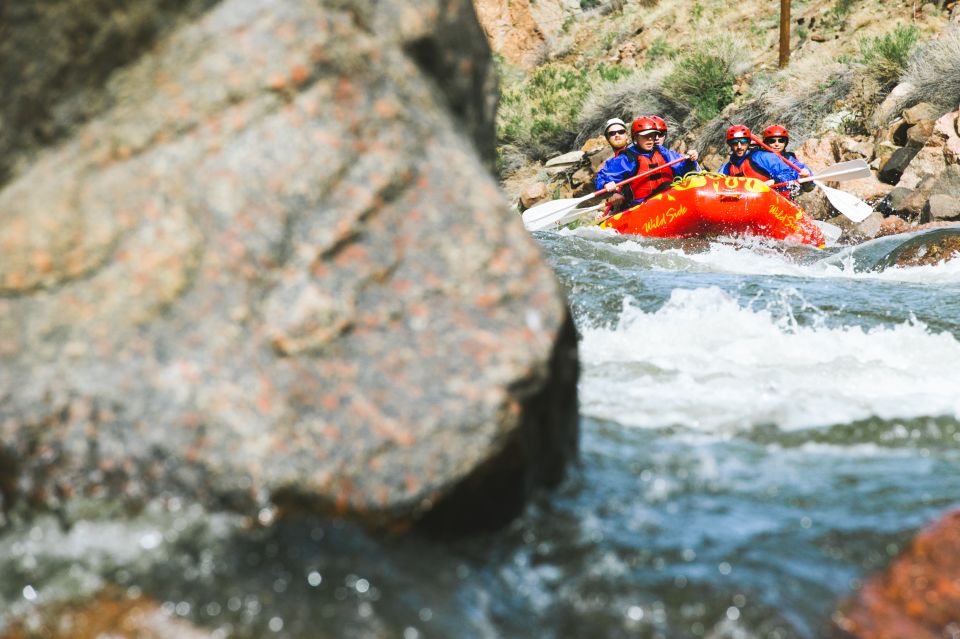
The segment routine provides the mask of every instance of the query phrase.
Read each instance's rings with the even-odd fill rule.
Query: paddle
[[[578,198],[555,200],[532,207],[523,213],[522,218],[525,228],[530,231],[544,230],[562,224],[562,220],[566,218],[577,205],[592,198],[614,193],[602,188],[592,193]],[[688,159],[685,154],[675,160],[623,180],[615,185],[618,188]],[[578,218],[579,214],[573,218]]]
[[[786,164],[800,174],[801,170],[798,166],[789,161],[786,157],[782,155],[763,142],[762,140],[752,133],[750,133],[750,138],[757,144],[766,150],[776,155]]]
[[[827,186],[819,182],[814,182],[824,193],[835,209],[853,222],[857,223],[861,222],[874,212],[870,205],[853,195]]]
[[[870,177],[872,174],[866,162],[861,159],[855,159],[827,167],[814,175],[796,180],[797,183],[813,181],[824,193],[835,209],[853,222],[858,223],[867,218],[873,211],[870,205],[851,194],[824,185],[820,180],[843,181]],[[785,182],[771,186],[771,189],[791,183]]]
[[[563,216],[558,219],[554,220],[553,224],[558,227],[575,221],[592,213],[594,213],[604,208],[606,202],[599,202],[601,203],[584,208],[574,208],[570,210]],[[544,230],[542,229],[529,229],[532,230]]]
[[[839,212],[855,223],[859,223],[872,213],[872,208],[866,203],[851,195],[824,185],[817,180],[842,181],[870,177],[871,173],[869,167],[863,159],[856,159],[827,167],[818,174],[794,180],[798,183],[813,181],[818,187],[822,189],[830,202]],[[800,169],[751,133],[751,139],[764,148],[776,154],[789,166],[799,173]],[[789,182],[771,185],[772,189],[789,183]]]
[[[837,226],[824,221],[814,220],[814,224],[820,229],[826,241],[828,246],[834,245],[841,235],[843,230]]]
[[[802,183],[812,181],[820,181],[824,180],[835,181],[844,181],[871,177],[872,173],[867,163],[861,159],[856,159],[832,165],[825,168],[811,176],[800,178],[798,180],[779,183],[771,186],[771,189],[789,184],[793,182]]]

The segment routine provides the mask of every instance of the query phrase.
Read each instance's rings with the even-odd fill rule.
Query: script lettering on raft
[[[797,220],[802,216],[799,214],[793,214],[783,211],[777,205],[771,205],[769,211],[772,216],[787,227],[796,230],[798,228]]]
[[[661,227],[673,221],[674,220],[687,214],[688,209],[682,205],[676,209],[672,208],[660,214],[654,218],[644,223],[643,228],[644,233],[650,232],[650,231]]]

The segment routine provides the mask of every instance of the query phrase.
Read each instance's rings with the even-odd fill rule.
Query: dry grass
[[[809,76],[791,77],[786,74],[764,87],[755,89],[756,96],[728,110],[721,116],[715,119],[702,128],[694,145],[701,149],[712,145],[722,148],[725,142],[725,131],[732,124],[744,124],[756,132],[774,123],[784,125],[791,133],[791,145],[797,146],[820,130],[824,117],[834,111],[835,105],[849,94],[854,76],[853,72],[843,65],[837,64],[833,68],[821,69],[822,79]]]
[[[902,100],[901,108],[906,108],[922,102],[932,103],[943,114],[957,109],[960,104],[960,26],[954,26],[943,32],[939,37],[924,43],[916,49],[911,57],[906,69],[900,79],[914,88]]]
[[[662,73],[657,75],[635,74],[618,82],[606,85],[588,97],[582,109],[577,122],[578,132],[575,145],[580,146],[589,138],[602,134],[603,126],[607,119],[614,117],[620,117],[628,123],[637,116],[648,114],[658,114],[666,120],[672,133],[679,130],[681,123],[685,121],[690,112],[690,107],[671,98],[663,92]]]

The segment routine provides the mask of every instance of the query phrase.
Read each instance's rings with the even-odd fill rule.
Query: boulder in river
[[[843,636],[858,639],[938,639],[955,635],[960,625],[960,510],[948,514],[919,534],[905,551],[882,573],[870,578],[855,596],[843,605],[834,618],[835,626],[843,632]]]
[[[16,113],[18,126],[62,125],[54,144],[37,137],[8,144],[18,155],[0,184],[0,488],[4,508],[60,507],[70,519],[70,495],[117,496],[135,503],[165,492],[255,514],[272,507],[334,513],[395,529],[423,520],[441,528],[471,529],[499,524],[516,514],[536,487],[555,484],[577,450],[576,341],[563,293],[536,244],[509,209],[487,169],[493,164],[495,80],[488,46],[469,1],[404,3],[227,0],[217,3],[128,3],[133,7],[109,9],[63,43],[62,30],[88,20],[86,3],[60,0],[55,7],[14,0],[10,38],[50,52],[50,65],[3,65],[0,82],[45,104],[45,110]],[[117,46],[136,39],[143,24],[162,25],[151,47]],[[59,91],[58,78],[84,77],[75,92]],[[96,24],[112,25],[115,37],[103,37]],[[83,99],[98,108],[69,111]]]

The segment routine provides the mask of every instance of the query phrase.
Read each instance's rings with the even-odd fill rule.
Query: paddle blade
[[[812,176],[814,180],[819,180],[844,181],[858,179],[868,178],[872,176],[869,166],[863,159],[856,159],[832,165],[823,169]]]
[[[835,225],[822,221],[814,220],[814,224],[820,229],[826,241],[827,246],[831,246],[834,245],[842,234],[842,229]]]
[[[544,217],[524,224],[528,231],[533,231],[550,230],[572,222],[585,216],[593,214],[605,204],[601,204],[586,208],[567,207],[567,209],[558,211],[549,216]]]
[[[851,194],[826,186],[819,182],[814,182],[818,187],[822,189],[830,202],[840,213],[855,223],[861,222],[874,212],[870,205]]]
[[[540,222],[546,220],[556,217],[574,208],[582,199],[560,199],[542,203],[528,209],[522,214],[522,219],[526,228],[530,229],[531,225],[536,225]]]

